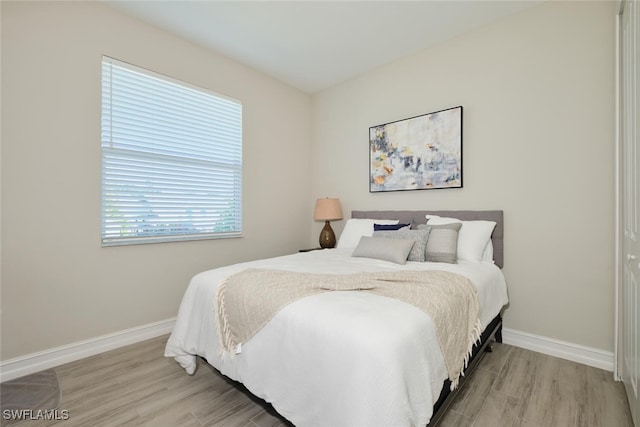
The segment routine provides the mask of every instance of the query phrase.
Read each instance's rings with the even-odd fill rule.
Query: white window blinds
[[[103,56],[102,65],[102,120],[101,124],[102,170],[102,246],[242,236],[242,107],[239,102],[149,71]]]

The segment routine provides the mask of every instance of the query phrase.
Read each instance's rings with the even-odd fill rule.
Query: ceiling
[[[248,65],[308,93],[313,93],[344,81],[389,62],[419,51],[538,4],[544,0],[485,1],[481,0],[465,1],[454,0],[440,1],[303,1],[174,1],[105,1],[111,6],[121,11]]]

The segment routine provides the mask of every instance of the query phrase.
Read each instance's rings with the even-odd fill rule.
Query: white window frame
[[[107,246],[209,239],[242,237],[242,106],[240,101],[103,55],[102,60],[102,97],[101,144],[102,170],[101,245]]]

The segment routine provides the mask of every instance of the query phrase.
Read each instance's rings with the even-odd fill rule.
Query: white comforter
[[[188,373],[194,373],[197,356],[202,356],[225,375],[244,384],[253,394],[271,403],[277,411],[297,426],[339,427],[408,426],[423,426],[427,424],[447,373],[437,340],[434,325],[428,315],[413,306],[400,301],[363,292],[329,292],[301,299],[285,307],[260,331],[242,346],[239,354],[221,356],[214,314],[214,304],[217,285],[224,277],[248,267],[278,269],[291,271],[340,274],[362,271],[418,270],[437,269],[456,272],[469,278],[478,288],[481,323],[485,328],[507,302],[506,284],[501,270],[492,263],[464,263],[454,264],[409,262],[404,266],[384,261],[351,257],[352,249],[333,249],[296,254],[224,267],[204,272],[193,277],[181,303],[175,327],[166,346],[165,356],[175,358]]]

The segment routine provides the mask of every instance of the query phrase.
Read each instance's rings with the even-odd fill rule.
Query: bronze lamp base
[[[322,248],[334,248],[336,244],[336,239],[335,234],[331,226],[329,221],[325,221],[325,224],[320,234],[319,239],[319,243]]]

